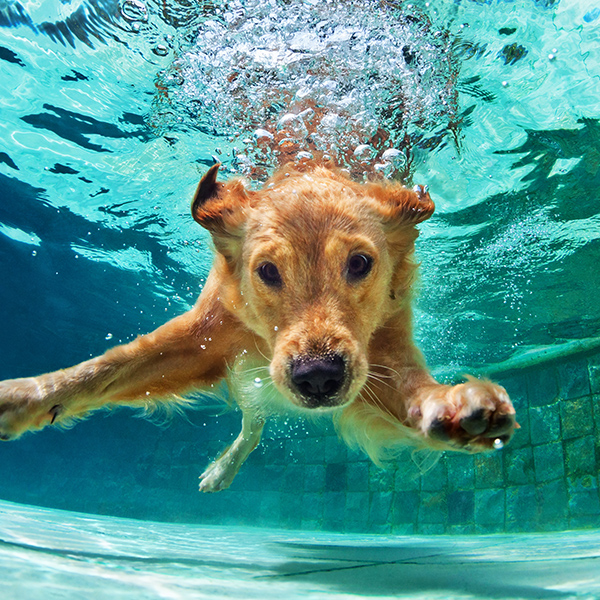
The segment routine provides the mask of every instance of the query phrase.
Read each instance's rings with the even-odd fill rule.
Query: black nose
[[[298,358],[292,362],[291,378],[294,385],[306,400],[307,405],[312,407],[332,405],[331,399],[341,388],[345,375],[345,364],[341,355],[332,355],[323,357]]]

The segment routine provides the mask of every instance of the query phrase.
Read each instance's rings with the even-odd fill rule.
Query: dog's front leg
[[[67,424],[93,410],[109,405],[147,406],[149,402],[162,403],[177,402],[181,394],[208,386],[221,380],[226,374],[228,361],[232,361],[244,340],[239,324],[218,301],[216,289],[208,283],[194,309],[128,344],[111,349],[103,355],[70,368],[39,376],[0,382],[0,439],[8,440],[18,437],[25,431],[40,429],[51,424]]]
[[[223,490],[229,487],[241,466],[256,447],[260,441],[264,424],[264,419],[251,412],[244,412],[242,419],[242,430],[233,443],[214,461],[210,464],[200,477],[199,490],[205,492],[215,492]]]

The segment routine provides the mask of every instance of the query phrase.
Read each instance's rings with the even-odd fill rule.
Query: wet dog
[[[344,441],[361,447],[377,464],[402,444],[441,450],[484,451],[510,439],[516,424],[513,407],[503,387],[475,379],[453,386],[438,384],[430,375],[411,335],[411,288],[415,277],[414,246],[418,233],[416,225],[431,216],[435,207],[425,187],[410,189],[388,182],[358,184],[334,169],[309,163],[285,166],[258,191],[247,189],[242,180],[217,182],[218,164],[210,168],[199,184],[192,203],[192,217],[211,233],[216,251],[214,265],[194,309],[144,336],[71,368],[37,377],[0,382],[0,435],[6,440],[52,424],[67,424],[99,408],[118,405],[144,406],[150,403],[177,404],[187,392],[208,389],[225,379],[242,412],[242,429],[235,442],[201,475],[200,490],[217,491],[228,487],[244,461],[259,442],[265,419],[276,413],[331,414]]]

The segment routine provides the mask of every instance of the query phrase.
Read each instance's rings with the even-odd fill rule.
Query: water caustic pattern
[[[28,507],[2,502],[0,506],[0,568],[3,573],[3,595],[9,600],[27,597],[32,600],[54,597],[77,600],[90,596],[102,600],[111,598],[249,598],[277,599],[328,598],[340,600],[369,597],[438,600],[465,600],[473,598],[595,600],[600,592],[598,533],[570,532],[556,535],[551,542],[543,535],[482,537],[394,538],[385,536],[347,535],[169,524],[118,519]]]
[[[328,153],[357,175],[378,173],[429,185],[439,210],[423,228],[419,251],[423,266],[416,332],[432,366],[444,368],[495,363],[520,350],[598,336],[600,307],[594,300],[599,276],[594,264],[598,249],[598,64],[595,52],[599,20],[592,6],[574,1],[505,3],[453,2],[353,2],[160,2],[92,0],[40,7],[8,1],[0,10],[3,84],[0,165],[3,182],[2,229],[5,248],[3,302],[11,313],[20,315],[13,292],[25,272],[47,290],[51,320],[87,339],[91,354],[101,350],[108,332],[118,341],[147,330],[191,304],[211,260],[204,237],[187,216],[187,203],[200,172],[217,157],[229,173],[247,173],[260,180],[283,158]],[[17,317],[4,342],[21,365],[26,355],[14,353],[19,346],[43,345],[38,314]],[[93,299],[74,305],[69,285]],[[57,359],[55,365],[40,357],[38,371],[70,362]],[[90,317],[102,313],[112,315],[110,326]],[[20,307],[31,303],[19,295]]]

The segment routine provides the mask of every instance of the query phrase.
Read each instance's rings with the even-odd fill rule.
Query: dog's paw
[[[35,379],[31,378],[10,380],[0,382],[0,440],[6,441],[18,438],[25,431],[41,429],[46,426],[54,423],[63,410],[62,406],[45,397]]]
[[[490,382],[469,378],[468,382],[448,388],[443,386],[432,392],[410,408],[409,415],[413,427],[418,428],[424,436],[432,442],[432,446],[446,446],[450,448],[460,447],[473,452],[482,451],[501,447],[510,440],[517,426],[514,408],[505,389]]]
[[[239,469],[236,465],[236,461],[228,449],[219,458],[212,462],[200,476],[199,491],[204,492],[217,492],[227,489],[231,484]]]

